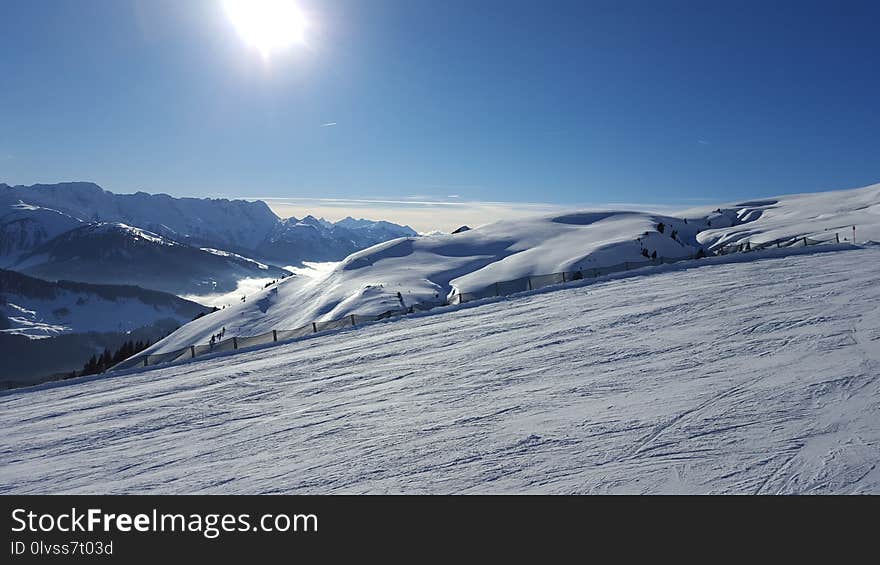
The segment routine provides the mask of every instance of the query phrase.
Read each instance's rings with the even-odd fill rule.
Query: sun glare
[[[274,52],[286,49],[292,46],[306,44],[305,34],[308,23],[302,12],[293,0],[222,0],[227,15],[241,37],[244,41],[259,50],[266,59]]]

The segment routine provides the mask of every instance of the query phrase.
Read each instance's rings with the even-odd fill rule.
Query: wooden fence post
[[[527,280],[527,287],[530,292],[532,290],[531,277],[528,277]]]
[[[273,342],[277,342],[278,341],[277,334],[277,330],[273,329],[272,331],[273,335]]]
[[[566,280],[566,274],[563,270],[562,275],[562,282],[564,283],[568,282]]]
[[[148,355],[145,355],[143,359],[143,366],[146,367],[148,366]]]
[[[233,337],[233,346],[236,351],[238,348],[238,346],[237,337]]]
[[[317,331],[316,323],[312,321],[313,333],[317,333],[318,329]]]
[[[351,316],[351,320],[352,326],[355,326],[355,314],[352,314]]]
[[[196,354],[195,353],[195,347],[196,346],[192,345],[190,347],[191,354],[191,358],[195,358]]]
[[[497,282],[496,281],[495,286],[496,296],[501,296],[500,291],[499,283]]]

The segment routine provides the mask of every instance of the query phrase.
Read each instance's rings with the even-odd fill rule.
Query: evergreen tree
[[[97,365],[98,363],[96,355],[93,354],[83,367],[81,375],[89,375],[94,374],[97,370]]]

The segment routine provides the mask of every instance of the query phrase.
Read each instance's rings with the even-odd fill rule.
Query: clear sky
[[[607,203],[694,205],[776,194],[861,186],[880,181],[880,1],[701,1],[311,0],[297,2],[307,22],[301,39],[282,49],[267,50],[246,41],[220,0],[1,0],[0,17],[0,182],[15,184],[90,179],[115,192],[165,192],[173,195],[295,198],[289,211],[309,209],[308,204],[351,200],[545,203],[556,205]]]

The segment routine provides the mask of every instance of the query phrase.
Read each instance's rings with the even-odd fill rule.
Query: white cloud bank
[[[437,231],[449,232],[463,225],[475,227],[503,219],[510,219],[575,209],[617,209],[651,211],[669,210],[667,206],[624,203],[583,204],[559,205],[561,204],[463,201],[456,196],[453,201],[359,199],[303,198],[259,198],[267,203],[274,212],[282,217],[302,217],[309,214],[335,221],[348,216],[378,220],[384,220],[407,225],[422,233]]]

